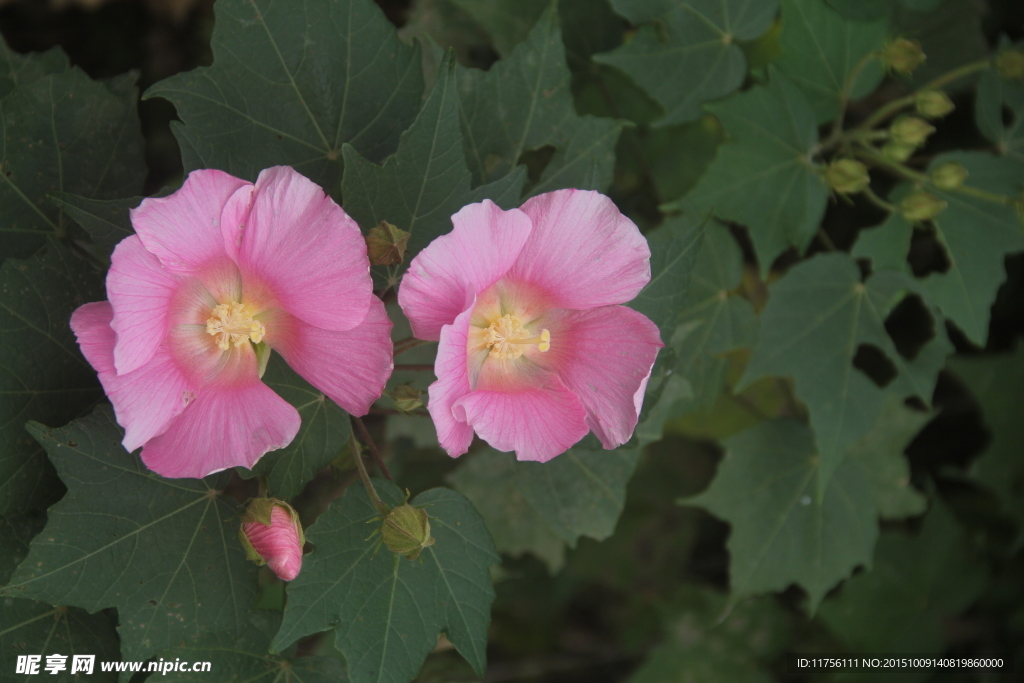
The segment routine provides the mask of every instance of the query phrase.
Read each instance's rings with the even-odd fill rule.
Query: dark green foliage
[[[653,683],[792,680],[785,653],[1009,654],[1024,636],[1019,573],[1024,536],[1024,437],[1020,416],[1024,322],[1024,86],[1004,61],[1020,35],[1019,9],[1009,0],[311,0],[220,0],[157,30],[156,3],[111,3],[74,30],[94,44],[125,45],[113,18],[130,6],[150,23],[126,22],[161,59],[168,41],[210,42],[209,62],[195,54],[113,77],[67,38],[70,57],[31,36],[51,35],[5,6],[0,26],[18,50],[0,44],[0,677],[10,678],[19,654],[97,654],[97,661],[211,661],[211,673],[169,672],[169,681],[447,682],[474,679]],[[104,273],[115,245],[131,233],[130,210],[142,201],[143,142],[152,168],[174,168],[172,130],[186,171],[215,167],[251,180],[270,165],[290,165],[322,186],[366,232],[384,220],[409,234],[403,261],[373,269],[401,350],[388,391],[362,420],[395,481],[372,480],[387,506],[399,506],[435,542],[396,554],[377,541],[383,518],[360,483],[355,458],[380,471],[361,426],[275,356],[262,380],[299,410],[303,423],[294,442],[244,469],[195,480],[163,480],[121,447],[122,432],[67,323],[77,305],[104,299]],[[604,191],[644,233],[651,250],[651,281],[629,305],[657,324],[663,344],[645,387],[632,440],[608,452],[591,435],[547,463],[520,462],[477,441],[459,461],[444,455],[422,403],[395,401],[396,387],[427,402],[436,343],[411,347],[409,325],[393,297],[408,262],[451,227],[451,215],[468,203],[490,200],[509,210],[532,196],[563,187]],[[240,504],[262,492],[289,501],[303,521],[308,542],[302,572],[288,584],[246,560],[237,536]],[[891,122],[915,114],[915,94],[924,87],[945,91],[956,109],[928,119],[936,132],[918,148],[887,148]],[[879,53],[898,38],[918,42],[927,59],[910,73],[887,72]],[[867,170],[871,183],[831,193],[824,171],[838,162]],[[950,162],[967,171],[958,188],[930,174]],[[901,204],[910,195],[936,209],[923,219]],[[957,680],[942,673],[910,672],[898,680]],[[178,117],[163,134],[151,111]],[[136,109],[136,77],[151,101]]]

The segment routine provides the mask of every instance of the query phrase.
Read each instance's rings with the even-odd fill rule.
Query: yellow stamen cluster
[[[528,337],[529,332],[525,329],[516,317],[506,314],[487,327],[485,342],[489,349],[489,355],[502,360],[519,358],[525,351],[524,347],[528,345],[537,345],[539,351],[546,352],[550,349],[550,334],[547,329],[543,329],[538,337]]]
[[[227,304],[220,304],[213,308],[206,324],[206,332],[215,337],[217,345],[221,350],[228,350],[232,344],[237,348],[250,341],[257,344],[261,342],[266,333],[266,328],[262,323],[254,319],[248,307],[238,302],[234,302]]]

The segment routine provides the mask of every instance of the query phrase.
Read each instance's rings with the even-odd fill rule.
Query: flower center
[[[550,348],[550,334],[547,329],[543,329],[539,336],[529,337],[529,333],[522,325],[516,317],[506,314],[490,325],[486,330],[486,337],[485,342],[489,350],[489,356],[501,359],[517,359],[525,352],[525,346],[536,344],[540,352],[547,352]]]
[[[266,333],[266,328],[262,323],[254,319],[250,309],[244,304],[237,302],[232,302],[228,304],[220,304],[213,308],[206,324],[207,333],[215,337],[218,347],[222,350],[228,350],[232,344],[237,348],[250,341],[257,344],[261,342]]]

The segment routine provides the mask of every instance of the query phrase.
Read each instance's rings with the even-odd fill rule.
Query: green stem
[[[888,159],[881,154],[873,150],[860,148],[854,149],[854,153],[877,166],[882,166],[907,179],[923,184],[933,186],[930,176]],[[1016,201],[1012,198],[978,189],[973,187],[963,185],[951,190],[944,190],[950,192],[954,192],[1012,208],[1016,207]]]
[[[393,482],[394,480],[373,440],[363,422],[359,417],[352,416],[352,419],[359,431],[362,438],[373,456],[376,463],[381,472],[388,480]]]
[[[890,213],[894,213],[898,211],[897,207],[894,205],[881,198],[868,187],[862,191],[864,195],[872,204],[885,211]]]
[[[394,356],[398,356],[398,355],[414,348],[431,342],[410,337],[394,343]]]
[[[991,62],[988,58],[964,65],[940,76],[916,90],[912,94],[892,101],[888,103],[862,122],[857,128],[861,130],[867,130],[873,128],[901,109],[914,103],[918,93],[931,90],[936,90],[952,82],[976,72],[984,70],[990,67]]]
[[[374,506],[382,515],[386,515],[391,509],[381,499],[377,493],[371,481],[364,464],[360,453],[359,445],[354,436],[350,434],[351,445],[352,445],[355,464],[360,477],[370,499]]]
[[[857,79],[863,70],[870,62],[877,58],[877,52],[872,52],[865,55],[861,59],[853,68],[850,72],[844,85],[840,98],[840,110],[834,122],[831,133],[828,139],[822,143],[824,148],[829,148],[838,142],[842,137],[844,120],[849,101],[852,91]]]
[[[831,237],[827,234],[823,228],[819,227],[817,234],[825,246],[827,250],[833,252],[838,251],[838,249]]]
[[[378,408],[372,407],[369,414],[376,415],[391,415],[412,416],[429,417],[429,413],[425,410],[401,411],[396,409],[382,408]]]

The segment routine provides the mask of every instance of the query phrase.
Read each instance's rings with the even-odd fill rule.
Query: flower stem
[[[860,61],[856,64],[850,72],[844,85],[840,98],[840,110],[833,124],[832,130],[828,139],[822,143],[824,148],[828,148],[839,141],[842,136],[844,120],[850,97],[854,86],[864,68],[872,61],[878,57],[877,52],[871,52],[863,56]]]
[[[877,166],[881,166],[907,179],[918,183],[932,185],[930,176],[888,159],[876,151],[867,149],[855,149],[854,153]],[[1013,198],[998,194],[988,192],[970,186],[962,185],[949,191],[973,197],[985,201],[1013,208],[1017,205]]]
[[[817,234],[828,251],[838,251],[838,249],[831,237],[826,233],[824,229],[819,227]]]
[[[396,409],[384,408],[371,408],[370,414],[377,415],[391,415],[410,416],[429,417],[429,413],[425,410],[401,411]]]
[[[352,419],[358,429],[363,440],[372,454],[377,465],[381,472],[388,480],[393,482],[394,480],[369,433],[362,420],[358,417],[353,416]]]
[[[394,343],[394,356],[396,356],[418,346],[430,343],[430,342],[410,337]]]
[[[946,73],[919,88],[909,95],[889,102],[861,123],[857,128],[864,130],[873,128],[903,108],[914,103],[917,93],[940,88],[967,75],[989,68],[992,63],[988,58],[967,64]]]
[[[897,207],[883,199],[871,190],[870,187],[866,187],[862,192],[867,200],[879,208],[887,212],[894,213],[898,211]]]
[[[359,451],[359,446],[353,434],[350,437],[352,444],[355,464],[360,477],[370,499],[374,506],[382,515],[386,515],[390,508],[381,499],[377,493],[370,479]]]

